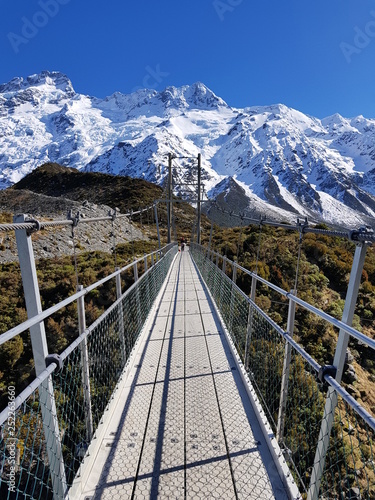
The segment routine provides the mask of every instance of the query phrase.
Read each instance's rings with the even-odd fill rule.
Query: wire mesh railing
[[[284,330],[263,312],[254,302],[255,292],[253,288],[250,299],[224,271],[230,266],[235,277],[236,264],[200,246],[193,244],[191,250],[194,260],[216,303],[269,423],[303,497],[309,499],[375,499],[375,418],[333,378],[332,367],[322,367],[290,336],[288,330]],[[313,307],[283,290],[283,296],[290,298],[288,326],[292,324],[295,302],[311,311]],[[337,325],[337,320],[321,313],[325,320]],[[252,276],[254,288],[258,277],[247,271]],[[368,339],[369,348],[373,348],[373,339]],[[275,291],[275,285],[269,284]]]
[[[14,388],[8,388],[9,405],[0,415],[1,430],[0,441],[1,460],[0,479],[0,498],[64,498],[77,473],[93,436],[113,395],[114,390],[124,369],[155,299],[161,288],[177,250],[176,246],[170,245],[152,255],[150,268],[145,264],[144,274],[127,290],[121,295],[111,307],[90,326],[59,356],[52,357],[52,362],[17,398]],[[49,408],[51,400],[55,405]]]

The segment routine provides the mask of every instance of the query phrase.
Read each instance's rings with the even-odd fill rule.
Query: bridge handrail
[[[147,257],[158,254],[167,252],[174,243],[170,243],[162,248],[133,261],[129,264],[114,272],[102,279],[74,294],[37,315],[23,322],[0,335],[0,346],[31,327],[47,318],[59,310],[75,301],[79,298],[87,294],[101,285],[114,278],[118,275],[142,261]]]
[[[64,361],[83,341],[97,326],[107,316],[115,309],[118,305],[139,283],[135,282],[98,318],[74,341],[59,355],[61,360]],[[26,399],[56,370],[57,364],[53,362],[38,375],[16,398],[13,405],[12,411],[17,410]],[[132,264],[125,267],[106,277],[106,279],[97,282],[69,298],[71,302],[77,298],[82,296],[92,290],[104,282],[132,266],[136,263],[141,261],[145,257],[132,262]],[[9,413],[9,405],[0,414],[0,426],[7,420]],[[175,245],[172,243],[155,252],[151,252],[148,256],[159,252],[165,250],[165,254]],[[142,280],[151,272],[152,268],[149,268],[138,280]],[[43,312],[46,313],[57,306],[67,302],[63,301],[47,310]],[[40,318],[41,314],[31,319]],[[46,318],[43,317],[40,321]]]
[[[323,368],[307,351],[274,321],[258,306],[253,302],[229,276],[225,275],[227,279],[232,282],[232,288],[236,290],[253,309],[266,320],[279,335],[285,339],[309,364],[317,373]],[[226,259],[229,264],[235,266],[274,290],[277,291],[286,297],[304,307],[311,312],[317,314],[323,319],[340,328],[344,328],[349,334],[352,330],[366,339],[372,342],[367,344],[372,348],[372,343],[375,347],[375,342],[351,327],[314,307],[290,293],[276,286],[254,273],[239,265],[233,261]],[[375,418],[362,407],[332,376],[327,374],[323,376],[326,382],[336,390],[343,398],[366,422],[375,431]],[[211,252],[217,256],[224,257],[215,252]],[[202,245],[200,250],[206,250]],[[195,242],[192,246],[198,246]]]
[[[368,337],[349,325],[338,319],[319,309],[298,297],[291,292],[289,292],[275,285],[251,271],[231,260],[225,257],[226,261],[230,265],[240,270],[285,297],[299,305],[308,311],[313,313],[333,325],[333,326],[343,330],[353,337],[375,350],[375,339]],[[214,251],[209,250],[210,253],[222,259],[224,256]],[[201,249],[204,249],[203,245]]]
[[[356,247],[343,316],[344,320],[340,321],[299,299],[291,292],[287,292],[207,247],[193,243],[191,249],[194,260],[221,314],[234,348],[243,364],[250,390],[255,396],[259,410],[259,418],[267,423],[271,438],[282,451],[300,491],[305,491],[307,500],[317,500],[321,498],[336,498],[340,495],[352,495],[352,491],[361,491],[361,498],[372,498],[375,493],[375,459],[373,444],[375,440],[375,417],[355,397],[365,398],[362,391],[358,392],[354,386],[341,384],[349,336],[362,340],[365,346],[374,347],[373,341],[345,323],[351,319],[348,309],[354,311],[355,296],[354,289],[359,285],[365,250],[364,245]],[[293,337],[296,304],[339,329],[335,354],[332,365],[320,365]],[[289,299],[288,318],[286,329],[280,326],[255,304],[257,280]],[[241,270],[252,277],[250,297],[236,284],[237,270]],[[232,265],[233,276],[226,272]],[[350,478],[342,479],[354,469]]]
[[[72,226],[78,223],[89,223],[105,221],[112,221],[118,218],[131,217],[147,211],[155,207],[155,202],[154,204],[139,210],[122,214],[115,211],[113,213],[109,211],[109,215],[105,216],[89,218],[80,218],[79,215],[73,218],[50,221],[40,221],[35,219],[31,219],[20,223],[4,223],[0,224],[0,232],[4,232],[16,230],[29,230],[33,231],[43,229],[50,227],[56,227],[68,225]]]

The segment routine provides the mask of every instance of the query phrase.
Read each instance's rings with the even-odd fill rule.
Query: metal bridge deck
[[[169,276],[145,327],[135,355],[117,391],[116,398],[98,441],[97,451],[87,464],[76,498],[86,499],[123,498],[157,498],[176,499],[217,498],[286,499],[287,495],[258,424],[217,315],[207,292],[197,273],[189,251],[178,253]]]

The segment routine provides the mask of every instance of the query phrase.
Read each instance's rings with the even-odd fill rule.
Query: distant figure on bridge
[[[184,251],[185,245],[185,240],[183,236],[181,239],[181,251]]]

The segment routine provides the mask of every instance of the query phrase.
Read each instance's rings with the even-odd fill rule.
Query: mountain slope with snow
[[[242,212],[271,214],[294,219],[298,215],[337,224],[371,224],[375,214],[375,120],[358,117],[349,119],[336,115],[320,120],[280,104],[239,109],[232,108],[201,83],[176,88],[171,86],[160,92],[145,89],[126,95],[117,92],[104,99],[77,94],[68,78],[60,73],[46,71],[26,79],[16,78],[0,86],[0,187],[4,188],[16,182],[36,167],[46,162],[55,162],[82,170],[137,177],[161,184],[165,180],[168,152],[177,157],[173,162],[173,173],[176,192],[185,193],[194,187],[180,188],[183,183],[193,183],[197,162],[182,157],[195,158],[202,153],[202,177],[206,193],[233,210],[233,200],[241,196]]]

